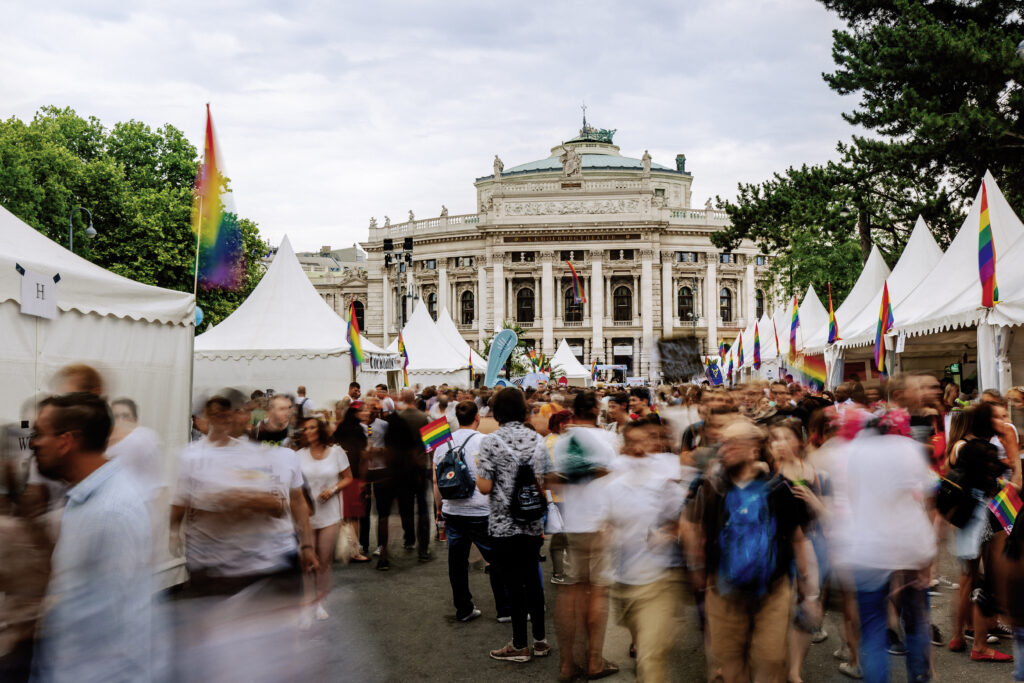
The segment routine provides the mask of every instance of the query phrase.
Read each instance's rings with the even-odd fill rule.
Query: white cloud
[[[754,182],[790,165],[833,158],[835,142],[851,132],[838,115],[849,104],[829,91],[819,76],[830,69],[831,30],[837,23],[818,4],[803,0],[616,3],[612,1],[492,4],[467,2],[297,3],[211,3],[194,0],[174,3],[8,3],[0,38],[0,115],[28,118],[43,105],[70,106],[109,125],[128,118],[180,127],[200,146],[205,102],[210,102],[239,213],[256,219],[273,243],[287,232],[300,250],[364,240],[368,217],[403,219],[411,207],[420,218],[436,214],[443,202],[454,214],[474,211],[473,178],[488,174],[495,152],[510,166],[546,156],[550,147],[576,134],[583,99],[592,124],[619,129],[616,139],[624,154],[638,156],[650,148],[656,162],[671,166],[676,153],[685,152],[694,178],[694,202],[715,194],[733,196],[737,181]]]

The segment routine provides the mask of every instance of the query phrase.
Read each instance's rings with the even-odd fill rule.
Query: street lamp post
[[[90,210],[81,206],[77,206],[72,208],[69,214],[69,251],[73,251],[73,218],[74,212],[79,210],[84,211],[89,215],[89,224],[84,234],[89,237],[94,237],[97,233],[93,226],[93,218]]]

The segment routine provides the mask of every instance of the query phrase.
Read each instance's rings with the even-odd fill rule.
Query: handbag
[[[936,507],[939,513],[954,526],[963,529],[973,517],[975,507],[979,504],[966,485],[966,472],[958,468],[954,468],[940,479],[940,485],[936,500]]]
[[[553,535],[564,532],[564,520],[557,505],[549,501],[547,511],[547,518],[545,524],[545,534]]]

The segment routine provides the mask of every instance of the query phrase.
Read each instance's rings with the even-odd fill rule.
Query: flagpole
[[[198,275],[199,254],[202,223],[202,210],[203,198],[201,193],[199,196],[199,201],[198,222],[196,234],[196,250],[194,270],[194,288],[193,292],[194,298],[197,297]]]

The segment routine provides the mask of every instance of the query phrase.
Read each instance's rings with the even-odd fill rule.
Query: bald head
[[[408,406],[411,407],[415,405],[415,393],[410,389],[403,389],[399,396],[399,400]]]

